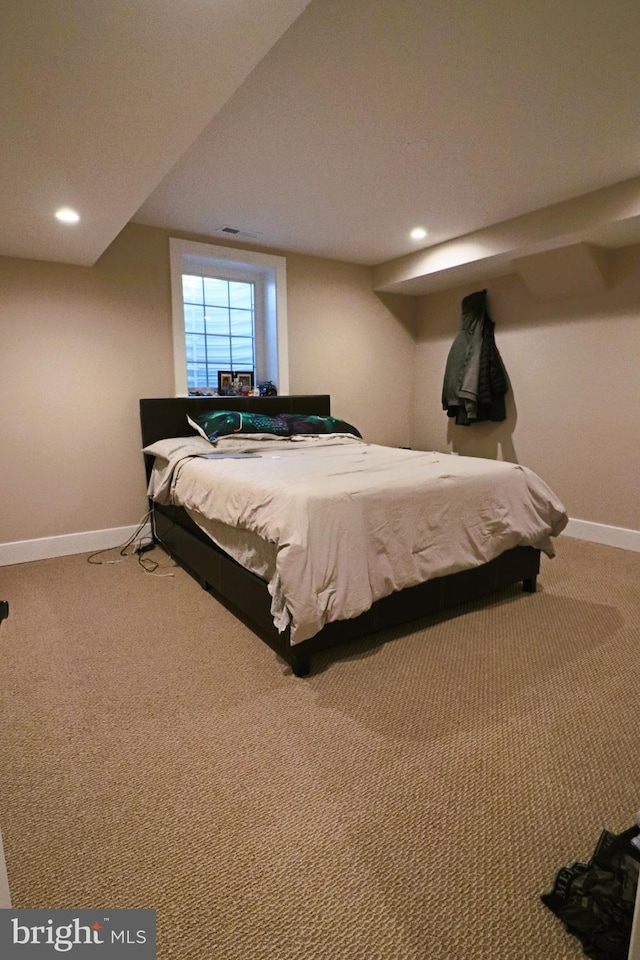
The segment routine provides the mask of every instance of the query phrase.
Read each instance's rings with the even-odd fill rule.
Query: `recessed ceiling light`
[[[411,238],[416,240],[420,240],[425,238],[427,234],[427,230],[422,227],[415,227],[410,233]]]
[[[62,207],[56,211],[55,215],[58,220],[65,223],[77,223],[80,219],[79,214],[71,208],[67,207]]]

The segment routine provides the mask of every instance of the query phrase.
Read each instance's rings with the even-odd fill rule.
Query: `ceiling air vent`
[[[244,238],[254,238],[258,236],[256,232],[242,228],[238,228],[230,225],[223,225],[217,229],[217,232],[231,237]]]

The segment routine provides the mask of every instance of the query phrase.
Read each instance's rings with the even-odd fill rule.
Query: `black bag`
[[[640,850],[630,841],[640,834],[640,828],[635,826],[618,835],[603,831],[589,863],[576,862],[571,866],[562,868],[557,874],[553,890],[541,896],[542,901],[564,924],[567,931],[581,941],[585,955],[593,960],[627,960],[628,955],[638,881]]]

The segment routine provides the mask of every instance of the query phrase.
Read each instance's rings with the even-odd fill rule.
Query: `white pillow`
[[[184,453],[186,455],[197,455],[211,452],[211,442],[201,437],[192,436],[188,437],[166,438],[157,441],[143,448],[143,453],[156,457],[168,460],[176,454]]]

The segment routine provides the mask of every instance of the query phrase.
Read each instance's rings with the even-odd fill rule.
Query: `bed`
[[[154,536],[167,552],[283,658],[297,677],[309,673],[314,652],[409,622],[521,583],[525,592],[535,592],[541,551],[553,556],[552,540],[568,522],[563,506],[539,477],[519,465],[371,445],[354,436],[339,433],[324,437],[229,436],[210,442],[198,433],[197,419],[208,412],[219,410],[287,419],[295,414],[331,418],[329,395],[141,399],[140,415]],[[446,515],[462,525],[454,537],[436,517]],[[424,510],[423,474],[429,474],[431,513]],[[485,472],[483,492],[474,493],[477,471]],[[459,554],[449,559],[448,547],[460,538]],[[511,492],[502,493],[503,478],[514,486]],[[304,536],[293,526],[294,522],[305,526]]]

